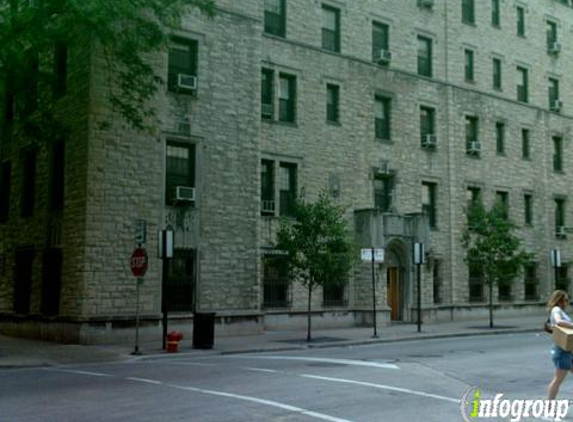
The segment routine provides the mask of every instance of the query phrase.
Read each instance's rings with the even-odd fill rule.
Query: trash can
[[[193,327],[193,347],[197,349],[212,349],[214,342],[214,329],[215,313],[201,313],[197,312],[194,314]]]

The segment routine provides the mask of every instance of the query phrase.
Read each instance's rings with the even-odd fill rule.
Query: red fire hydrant
[[[178,352],[178,349],[179,343],[183,338],[183,337],[182,333],[175,331],[171,331],[173,332],[168,333],[166,337],[167,341],[167,346],[166,351],[169,353],[174,353]]]

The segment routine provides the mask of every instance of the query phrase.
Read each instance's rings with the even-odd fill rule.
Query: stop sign
[[[130,263],[131,271],[135,277],[141,277],[145,275],[148,265],[148,257],[147,253],[143,247],[136,248],[131,256]]]

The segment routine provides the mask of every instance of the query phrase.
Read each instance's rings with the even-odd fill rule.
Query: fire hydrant
[[[174,353],[178,352],[178,349],[179,343],[183,338],[183,337],[182,333],[175,331],[171,331],[173,332],[168,333],[166,337],[167,341],[167,346],[166,351],[169,353]]]

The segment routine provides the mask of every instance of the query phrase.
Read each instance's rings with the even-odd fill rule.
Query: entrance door
[[[401,320],[400,297],[399,272],[399,268],[395,267],[387,268],[387,303],[390,308],[391,312],[391,321]]]

